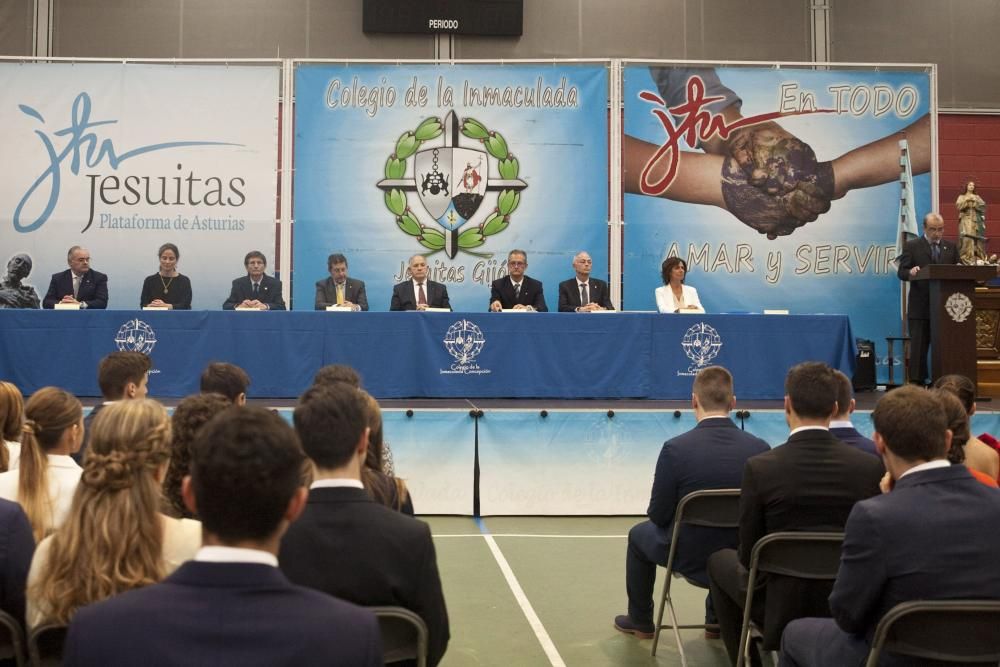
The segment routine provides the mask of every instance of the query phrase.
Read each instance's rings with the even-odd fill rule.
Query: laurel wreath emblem
[[[518,208],[521,194],[514,190],[501,190],[498,195],[497,204],[493,211],[478,225],[461,232],[458,237],[458,247],[465,251],[484,245],[486,238],[499,233],[509,226],[511,214]],[[440,230],[424,225],[416,218],[408,205],[405,192],[399,189],[389,189],[384,196],[385,204],[395,217],[396,223],[400,230],[417,240],[420,244],[434,253],[443,250],[445,246],[445,236]],[[423,143],[440,136],[443,130],[443,121],[435,116],[424,120],[412,131],[405,132],[397,140],[394,153],[389,156],[384,169],[385,179],[402,179],[406,174],[406,160],[417,152]],[[508,180],[517,179],[519,171],[519,161],[508,149],[507,142],[501,134],[490,130],[474,118],[465,118],[459,131],[466,137],[480,142],[489,154],[498,161],[498,170],[501,178]],[[470,253],[488,257],[492,254]]]

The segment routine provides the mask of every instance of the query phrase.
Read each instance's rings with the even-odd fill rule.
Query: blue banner
[[[760,312],[766,309],[786,309],[794,313],[848,313],[855,335],[879,341],[900,332],[900,287],[894,263],[901,197],[899,139],[907,139],[918,223],[931,208],[931,124],[930,75],[925,71],[814,70],[761,67],[698,69],[685,66],[626,66],[624,80],[624,307],[633,310],[655,310],[654,290],[663,284],[660,264],[671,255],[685,259],[689,273],[684,284],[695,287],[707,312]]]
[[[608,161],[608,71],[606,65],[298,65],[296,71],[294,215],[295,223],[293,308],[300,310],[313,309],[316,282],[327,277],[327,255],[339,251],[348,257],[350,276],[364,280],[371,311],[388,311],[393,285],[407,279],[407,260],[413,254],[426,254],[432,280],[446,284],[454,311],[487,311],[491,281],[506,275],[506,255],[514,247],[528,251],[528,275],[543,281],[549,310],[557,309],[558,283],[573,276],[571,264],[574,253],[585,249],[594,259],[594,276],[607,279]]]

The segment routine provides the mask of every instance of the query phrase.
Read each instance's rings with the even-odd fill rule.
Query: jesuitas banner
[[[327,256],[333,252],[347,255],[350,276],[365,281],[370,310],[389,310],[393,285],[408,279],[407,261],[414,254],[426,255],[430,279],[445,284],[454,310],[487,311],[491,282],[507,275],[506,255],[514,247],[528,252],[528,275],[542,281],[549,310],[557,310],[559,282],[573,277],[573,254],[585,249],[594,259],[594,277],[607,280],[607,114],[608,82],[607,65],[546,64],[542,65],[431,65],[299,64],[296,69],[294,226],[294,309],[313,309],[316,282],[327,278]]]
[[[30,273],[22,279],[23,267],[4,278],[3,290],[28,304],[30,287],[43,299],[52,274],[67,270],[67,249],[77,244],[90,250],[91,268],[109,275],[109,309],[138,309],[144,278],[158,272],[158,247],[173,242],[181,253],[176,269],[191,280],[194,309],[218,309],[229,294],[231,279],[246,274],[242,261],[247,250],[260,249],[274,263],[279,64],[232,66],[99,63],[18,63],[0,63],[0,124],[4,146],[0,154],[0,241],[8,258],[22,253],[30,257]]]
[[[655,310],[654,290],[663,284],[661,262],[673,255],[687,261],[686,285],[695,287],[707,312],[760,312],[765,309],[786,309],[793,313],[848,313],[855,335],[878,341],[900,332],[900,285],[893,262],[899,229],[901,139],[906,139],[913,178],[917,224],[931,208],[931,88],[927,69],[828,70],[746,67],[695,68],[678,65],[632,63],[624,69],[624,305],[631,310]]]

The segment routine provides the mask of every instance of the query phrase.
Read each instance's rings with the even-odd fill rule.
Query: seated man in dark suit
[[[294,425],[307,455],[314,464],[315,474],[304,515],[283,537],[279,554],[280,567],[292,581],[361,605],[401,606],[418,614],[428,626],[428,665],[436,665],[444,654],[449,638],[449,624],[430,531],[427,524],[373,502],[362,486],[361,473],[369,442],[367,403],[363,393],[344,383],[327,386],[314,386],[305,392],[294,412]]]
[[[348,264],[347,259],[343,254],[335,253],[328,256],[328,267],[329,277],[315,283],[316,290],[314,306],[315,310],[323,310],[330,306],[336,305],[348,307],[355,311],[368,311],[369,307],[367,300],[365,285],[363,281],[348,277]]]
[[[547,312],[542,283],[525,275],[525,271],[528,265],[525,251],[517,249],[509,251],[508,260],[508,276],[496,280],[491,284],[490,311],[497,312],[504,310],[531,310],[541,312]]]
[[[281,281],[265,274],[267,263],[265,255],[259,251],[249,251],[245,257],[244,263],[249,275],[232,280],[231,293],[223,305],[223,310],[246,309],[273,310],[286,310],[282,294],[282,288]]]
[[[204,545],[193,560],[184,564],[161,583],[137,589],[79,610],[70,624],[63,665],[269,665],[300,665],[321,664],[382,666],[380,630],[372,613],[313,590],[291,584],[279,570],[276,556],[282,534],[304,509],[307,493],[301,485],[304,456],[292,429],[281,417],[263,408],[234,407],[217,415],[202,428],[191,445],[191,473],[182,484],[184,503],[202,519]]]
[[[90,268],[90,254],[87,249],[79,246],[72,246],[68,252],[67,259],[70,269],[52,275],[48,289],[43,301],[43,308],[53,309],[56,303],[79,304],[80,309],[107,309],[108,298],[107,276]]]
[[[626,566],[626,580],[629,602],[627,615],[615,617],[615,628],[643,639],[653,636],[653,593],[656,565],[666,565],[675,511],[680,500],[689,493],[706,489],[739,488],[746,459],[770,449],[766,442],[739,429],[727,415],[735,406],[732,376],[725,368],[715,366],[702,369],[694,380],[691,402],[698,422],[695,428],[664,443],[658,458],[647,515],[650,520],[637,524],[629,532]],[[707,589],[706,562],[710,554],[719,549],[737,546],[736,530],[684,526],[674,564],[674,570]],[[706,624],[716,624],[708,599],[706,603]]]
[[[409,258],[409,269],[412,279],[396,284],[393,289],[390,307],[390,311],[401,311],[424,310],[428,308],[451,308],[446,285],[427,279],[428,269],[426,259],[421,255],[415,255]]]
[[[97,378],[103,401],[92,408],[84,420],[84,438],[79,450],[70,456],[81,466],[89,444],[90,426],[97,415],[106,406],[122,400],[143,399],[148,395],[148,376],[151,366],[151,359],[143,353],[132,351],[117,351],[108,354],[100,361],[97,371]]]
[[[1000,570],[995,563],[1000,547],[1000,493],[977,482],[963,465],[949,465],[945,457],[952,440],[944,410],[934,395],[914,387],[902,387],[882,397],[873,413],[875,443],[895,484],[889,493],[856,503],[846,524],[840,569],[828,602],[834,618],[805,618],[789,623],[782,638],[782,665],[863,666],[877,622],[895,605],[911,600],[1000,599]],[[925,665],[916,658],[896,658],[879,664]]]
[[[558,312],[590,312],[596,310],[615,310],[610,300],[610,291],[607,283],[601,280],[590,277],[593,263],[589,253],[581,252],[574,257],[573,264],[575,272],[575,278],[564,281],[559,284]]]
[[[784,406],[786,419],[791,430],[787,443],[747,460],[742,477],[740,507],[739,548],[719,550],[708,559],[708,573],[711,593],[721,632],[731,663],[736,664],[751,552],[757,540],[769,533],[785,531],[841,531],[855,502],[877,494],[883,470],[879,460],[839,441],[829,431],[830,420],[837,412],[837,382],[833,370],[823,363],[807,362],[792,367],[786,377]],[[808,585],[792,599],[781,598],[771,601],[769,616],[784,619],[802,609],[826,608],[826,591],[820,595]],[[762,577],[755,595],[752,617],[762,623],[767,602],[765,592],[768,577]],[[751,660],[759,665],[759,655],[752,649]],[[765,638],[779,629],[765,627]]]
[[[851,380],[842,371],[834,370],[838,384],[838,413],[830,422],[830,433],[843,442],[865,452],[878,457],[874,442],[857,431],[851,422],[850,415],[855,411],[856,403],[853,397],[853,389]]]

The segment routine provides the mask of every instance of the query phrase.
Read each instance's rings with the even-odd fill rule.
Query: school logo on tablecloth
[[[475,254],[471,249],[484,245],[487,237],[500,233],[509,226],[512,214],[520,202],[520,194],[528,185],[518,178],[520,165],[501,134],[489,130],[475,119],[467,117],[460,122],[453,110],[443,118],[431,117],[421,122],[415,130],[406,132],[397,140],[394,151],[387,160],[383,178],[376,185],[385,192],[385,204],[395,217],[397,227],[430,251],[444,251],[449,258],[454,258],[460,251]],[[411,156],[414,176],[406,178]],[[478,224],[462,229],[472,219],[478,219]],[[432,220],[440,229],[423,224]],[[495,168],[497,176],[490,175],[491,165]],[[488,200],[490,207],[481,206]]]
[[[119,351],[130,351],[139,352],[147,355],[151,353],[157,342],[155,331],[146,323],[137,319],[126,321],[119,329],[114,339],[116,345]]]
[[[686,372],[678,371],[678,376],[695,376],[699,371],[708,366],[719,353],[723,343],[719,333],[711,325],[701,322],[689,328],[685,333],[681,341],[681,345],[686,355],[692,362]]]
[[[462,319],[449,326],[443,341],[445,348],[455,361],[448,369],[441,369],[440,374],[461,374],[465,375],[474,374],[488,374],[492,371],[480,367],[475,361],[486,345],[486,339],[481,329],[471,321]]]

